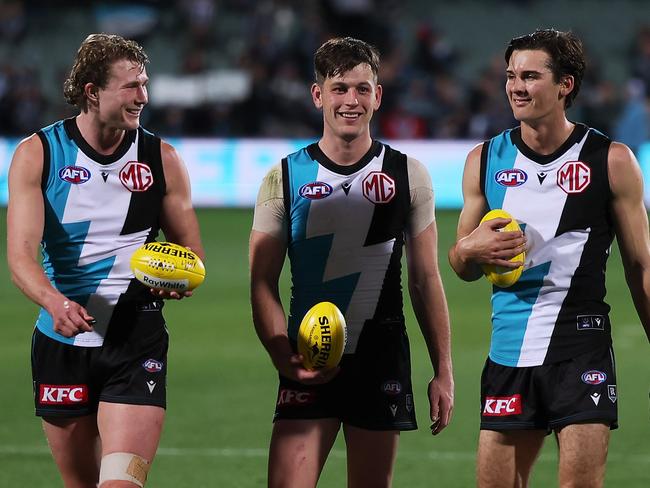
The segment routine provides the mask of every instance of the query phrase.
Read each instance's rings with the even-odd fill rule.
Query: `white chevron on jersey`
[[[123,186],[119,178],[119,170],[130,161],[137,161],[138,135],[125,155],[114,163],[103,165],[94,161],[82,152],[78,151],[75,165],[88,168],[93,176],[85,184],[71,185],[62,220],[63,224],[90,221],[90,225],[79,259],[79,266],[89,265],[98,261],[115,256],[115,261],[108,276],[102,280],[96,290],[90,297],[85,307],[96,320],[93,331],[80,334],[75,337],[74,345],[92,346],[101,345],[115,305],[121,293],[125,291],[133,275],[129,263],[131,254],[145,242],[151,228],[133,234],[119,235],[128,213],[132,193]],[[109,174],[105,182],[101,176],[101,172]]]
[[[383,147],[381,153],[360,170],[352,175],[341,175],[333,172],[320,165],[317,180],[328,183],[334,188],[340,188],[344,182],[351,183],[349,193],[335,192],[327,198],[327,205],[312,205],[309,215],[306,230],[306,238],[334,234],[329,257],[324,271],[323,282],[357,273],[361,273],[345,314],[348,333],[345,353],[355,352],[358,339],[365,321],[374,316],[384,279],[395,243],[395,239],[365,247],[364,244],[371,224],[375,206],[368,201],[368,205],[355,205],[354,215],[350,215],[350,200],[355,199],[367,202],[362,192],[362,181],[371,171],[381,171],[385,152]]]
[[[518,151],[515,162],[514,168],[524,170],[529,176],[528,184],[507,190],[503,202],[503,208],[517,219],[525,224],[525,232],[529,245],[524,270],[550,262],[550,268],[528,319],[518,361],[517,368],[542,364],[546,355],[559,311],[569,290],[572,277],[580,262],[582,251],[589,237],[590,229],[567,232],[555,237],[568,195],[556,183],[556,175],[561,166],[568,161],[577,161],[588,134],[555,161],[542,165],[531,160]],[[540,183],[534,176],[539,172],[544,172],[549,176]]]

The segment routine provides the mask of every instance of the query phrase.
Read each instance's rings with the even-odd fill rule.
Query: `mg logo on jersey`
[[[521,398],[521,394],[514,394],[516,395],[501,397],[486,397],[483,412],[483,416],[504,416],[517,415],[522,413]]]
[[[313,402],[316,393],[303,391],[285,389],[281,389],[278,396],[277,406],[286,405],[299,406],[306,405]]]
[[[300,187],[299,191],[299,195],[304,198],[311,200],[317,200],[322,199],[327,197],[331,194],[333,190],[331,186],[324,182],[317,181],[313,182],[307,183]]]
[[[523,170],[517,169],[505,169],[500,171],[495,174],[495,181],[499,184],[503,186],[510,187],[515,187],[523,185],[527,180],[528,176]]]
[[[82,184],[86,182],[90,179],[91,174],[89,170],[83,167],[79,166],[69,165],[59,170],[58,174],[60,179],[69,183],[74,184]]]
[[[557,185],[561,187],[567,194],[581,193],[587,188],[590,183],[590,167],[579,161],[569,161],[562,166],[557,173]]]
[[[66,405],[75,404],[82,404],[88,402],[88,392],[87,385],[40,385],[39,394],[39,403],[47,405],[58,404]]]
[[[606,381],[607,377],[606,373],[596,370],[591,370],[583,373],[581,376],[582,381],[587,384],[592,385],[597,385],[601,384]]]
[[[147,190],[153,183],[153,176],[151,170],[147,164],[142,163],[135,161],[130,161],[120,170],[119,177],[122,184],[131,192],[142,192]]]
[[[373,171],[366,176],[362,184],[363,194],[370,202],[377,204],[382,204],[390,202],[394,197],[396,193],[395,183],[393,179],[384,173]]]

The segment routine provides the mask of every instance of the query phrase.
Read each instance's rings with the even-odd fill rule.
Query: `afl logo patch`
[[[518,169],[505,169],[500,171],[495,174],[495,181],[499,184],[503,186],[510,187],[515,187],[523,185],[527,181],[528,177],[527,173],[522,170]]]
[[[402,390],[402,386],[400,382],[396,380],[388,380],[383,383],[381,388],[383,392],[388,395],[398,395]]]
[[[152,373],[156,373],[162,371],[163,367],[163,363],[154,359],[147,359],[142,365],[144,369],[148,372]]]
[[[327,197],[331,194],[333,190],[331,186],[324,182],[317,181],[313,182],[307,183],[300,187],[299,191],[299,195],[304,198],[311,200],[317,200],[322,199]]]
[[[79,166],[70,165],[61,169],[58,174],[60,179],[69,183],[74,184],[82,184],[86,182],[90,179],[91,174],[89,170],[83,167]]]
[[[152,172],[150,168],[147,164],[134,161],[129,161],[120,171],[119,178],[124,187],[133,192],[143,192],[149,189],[154,181]]]
[[[582,381],[586,384],[593,385],[598,385],[603,383],[606,381],[607,377],[606,373],[596,370],[591,370],[583,373],[581,377]]]

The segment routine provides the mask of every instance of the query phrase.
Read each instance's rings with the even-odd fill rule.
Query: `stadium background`
[[[116,32],[140,40],[150,55],[150,103],[142,125],[189,149],[182,153],[190,167],[196,164],[195,143],[221,145],[235,167],[240,153],[231,148],[296,144],[319,137],[320,116],[310,105],[311,55],[323,39],[348,33],[375,43],[383,53],[381,80],[385,87],[384,103],[373,124],[373,134],[403,149],[421,143],[437,190],[448,177],[436,177],[436,168],[449,162],[436,157],[447,143],[468,146],[514,124],[503,93],[503,47],[510,38],[540,26],[574,30],[584,38],[591,64],[578,101],[570,115],[628,143],[645,163],[650,133],[650,8],[644,0],[510,1],[341,0],[311,1],[203,0],[108,2],[9,0],[0,3],[0,193],[6,194],[6,170],[16,141],[50,122],[75,113],[63,103],[60,87],[78,44],[91,32]],[[249,312],[246,245],[252,214],[246,202],[219,201],[221,187],[204,188],[215,199],[199,203],[199,216],[208,258],[208,279],[192,300],[169,304],[166,312],[171,334],[168,419],[148,487],[264,487],[266,457],[276,385],[274,370],[254,333]],[[430,374],[423,342],[407,303],[420,431],[402,435],[394,482],[395,487],[472,487],[478,420],[478,382],[489,339],[489,288],[484,280],[466,285],[453,276],[444,256],[454,237],[458,210],[438,211],[441,266],[451,313],[456,381],[455,421],[436,439],[428,434],[426,383]],[[10,284],[4,244],[0,266],[0,319],[3,332],[0,347],[0,486],[50,487],[61,485],[37,420],[33,416],[29,364],[29,345],[36,308]],[[648,395],[650,375],[646,340],[627,291],[618,252],[614,247],[607,276],[608,300],[612,306],[620,404],[620,429],[612,434],[606,486],[646,487],[650,482]],[[533,475],[533,486],[555,486],[555,442],[550,437]],[[340,440],[327,464],[319,487],[345,486],[345,451]],[[258,173],[251,173],[233,183],[256,188]],[[5,242],[5,210],[1,209],[0,241]],[[201,181],[222,173],[206,171],[192,181]],[[274,160],[260,158],[258,172]],[[283,275],[283,296],[288,297],[288,279]],[[458,176],[463,160],[452,160]]]

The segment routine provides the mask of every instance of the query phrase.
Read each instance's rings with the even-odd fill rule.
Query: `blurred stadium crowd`
[[[437,24],[435,12],[451,2],[381,0],[197,0],[106,2],[24,0],[0,1],[0,136],[24,136],[53,121],[76,113],[62,101],[61,86],[77,46],[89,32],[114,32],[138,40],[150,54],[150,105],[142,124],[163,136],[230,137],[318,137],[323,120],[310,103],[309,86],[313,78],[312,53],[325,39],[337,35],[353,35],[375,44],[383,55],[380,81],[384,87],[384,100],[373,126],[375,136],[387,139],[485,139],[514,124],[503,90],[504,74],[503,48],[510,37],[529,31],[506,32],[500,49],[467,70],[467,52],[489,38],[491,28],[465,36],[466,42],[458,42],[448,33],[459,26]],[[607,76],[598,46],[584,38],[590,63],[580,96],[570,115],[634,147],[650,138],[650,25],[637,22],[633,29],[615,34],[625,37],[624,76],[616,81]],[[542,0],[488,0],[497,16],[500,9],[532,8]]]

